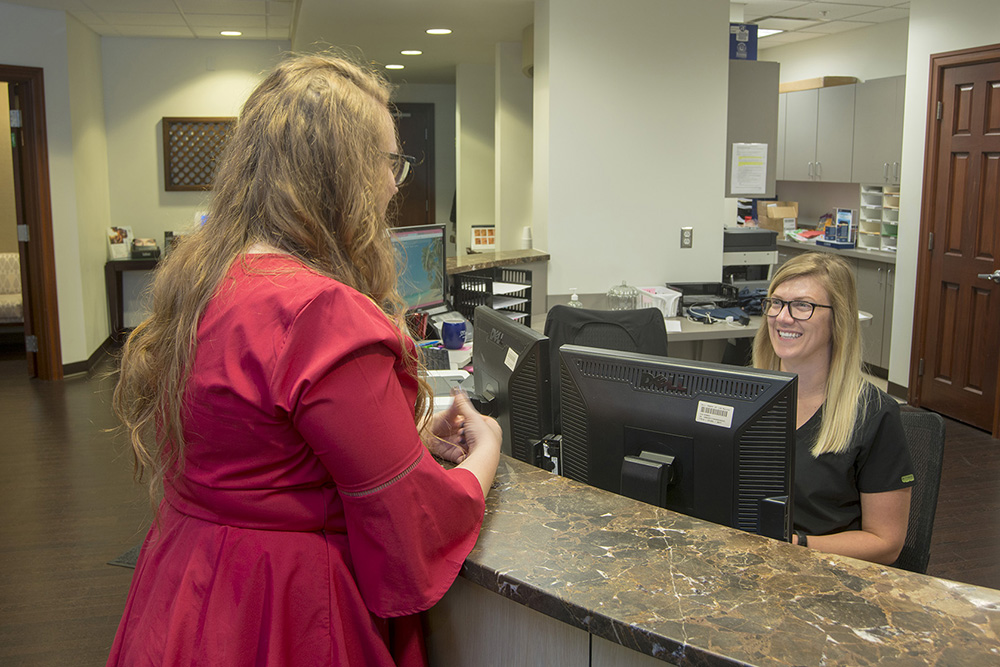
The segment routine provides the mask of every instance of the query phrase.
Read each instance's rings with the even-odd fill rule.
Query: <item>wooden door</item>
[[[1000,101],[1000,45],[932,56],[922,213],[916,311],[910,384],[911,402],[1000,435],[997,383],[1000,354],[1000,287],[977,276],[1000,268]]]
[[[47,380],[61,379],[63,375],[56,289],[55,265],[45,116],[43,71],[39,68],[0,65],[0,80],[7,82],[11,109],[20,111],[21,128],[12,128],[11,137],[15,176],[15,196],[18,224],[26,225],[29,241],[19,245],[22,269],[22,287],[26,335],[34,336],[38,353],[28,353],[30,375]]]
[[[399,189],[397,199],[398,215],[393,224],[397,226],[410,226],[431,224],[435,223],[434,134],[434,105],[429,103],[398,103],[394,114],[398,129],[401,151],[416,158],[418,163],[412,167],[408,179]]]

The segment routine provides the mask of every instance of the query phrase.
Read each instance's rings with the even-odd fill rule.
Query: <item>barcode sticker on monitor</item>
[[[519,357],[517,353],[511,348],[508,348],[505,359],[504,363],[511,371],[515,370]]]
[[[699,401],[697,409],[696,421],[702,423],[728,428],[732,428],[732,423],[734,408],[729,406],[711,403],[704,401]]]

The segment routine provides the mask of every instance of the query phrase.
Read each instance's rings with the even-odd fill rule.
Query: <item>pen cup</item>
[[[465,342],[466,334],[466,321],[444,321],[442,324],[442,341],[445,348],[455,350],[462,348]]]

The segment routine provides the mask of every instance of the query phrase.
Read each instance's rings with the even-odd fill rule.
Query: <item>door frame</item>
[[[58,380],[63,378],[56,284],[50,182],[45,114],[43,69],[31,67],[0,65],[0,81],[18,86],[22,125],[21,129],[20,162],[21,186],[19,211],[24,215],[18,222],[27,225],[30,240],[27,244],[28,306],[25,310],[25,328],[38,338],[38,351],[35,355],[34,375],[43,380]]]
[[[937,102],[941,97],[945,70],[955,67],[975,65],[1000,60],[1000,43],[985,46],[940,53],[931,55],[927,103],[924,163],[918,245],[916,293],[910,361],[909,384],[907,400],[913,406],[920,407],[921,383],[920,364],[926,342],[926,329],[928,317],[927,297],[929,290],[931,254],[928,250],[928,236],[933,227],[932,217],[935,199],[941,123],[937,122]],[[998,387],[995,400],[993,418],[993,437],[1000,438],[1000,367],[998,367]]]

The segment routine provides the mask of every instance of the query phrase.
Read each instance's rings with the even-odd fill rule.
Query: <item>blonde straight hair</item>
[[[808,252],[791,259],[780,267],[772,279],[768,291],[768,297],[783,283],[796,278],[809,277],[818,280],[827,293],[833,312],[830,367],[827,376],[821,426],[817,440],[811,451],[814,458],[826,453],[840,453],[848,450],[856,425],[863,421],[867,406],[864,401],[865,381],[863,373],[856,288],[852,269],[842,258],[826,253]],[[780,368],[780,360],[772,346],[767,325],[758,330],[753,343],[753,365],[758,368],[776,370]]]
[[[382,205],[388,159],[381,147],[391,91],[386,81],[372,70],[333,54],[291,56],[279,64],[248,97],[231,136],[213,185],[214,193],[206,223],[173,249],[157,269],[151,291],[151,313],[126,340],[113,405],[128,434],[133,454],[136,480],[146,479],[154,509],[166,475],[181,471],[184,463],[183,397],[197,342],[199,318],[232,264],[258,243],[282,250],[312,270],[332,278],[368,296],[397,327],[401,342],[408,336],[404,320],[405,308],[396,288],[397,256],[388,234],[389,226]],[[427,384],[419,381],[416,422],[426,419],[430,402]],[[406,365],[416,378],[419,360],[407,352]]]

